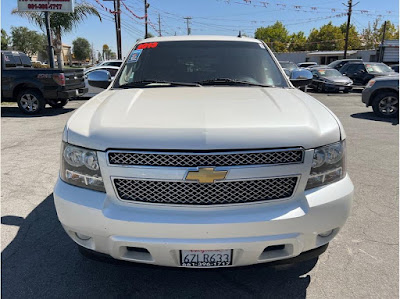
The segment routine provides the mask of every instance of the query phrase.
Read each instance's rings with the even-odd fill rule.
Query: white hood
[[[162,87],[138,89],[108,90],[91,99],[74,113],[67,124],[67,138],[69,143],[103,151],[109,149],[174,149],[178,150],[247,149],[257,149],[295,147],[311,148],[335,142],[340,140],[340,131],[338,123],[330,111],[318,101],[306,94],[296,89],[245,87],[213,87]]]

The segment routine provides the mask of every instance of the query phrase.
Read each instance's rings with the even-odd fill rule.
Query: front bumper
[[[363,88],[362,95],[362,101],[366,106],[366,107],[370,106],[370,101],[373,90],[372,92],[372,88],[365,88],[364,90]]]
[[[329,84],[325,84],[325,89],[328,91],[336,91],[334,92],[341,91],[348,91],[352,90],[352,86],[346,85],[341,85]]]
[[[55,187],[54,194],[55,205],[59,219],[69,236],[81,246],[109,255],[117,259],[167,266],[179,267],[179,250],[200,250],[233,249],[233,266],[242,266],[293,258],[304,252],[323,246],[333,239],[343,225],[350,214],[353,192],[353,184],[347,175],[344,179],[330,185],[304,192],[292,199],[247,205],[238,205],[222,207],[177,207],[118,203],[109,199],[107,194],[69,185],[59,179]],[[264,250],[271,245],[284,245],[283,249],[271,251]],[[77,239],[76,232],[92,237],[88,240]],[[317,234],[334,229],[333,233],[327,237],[322,237]],[[147,249],[148,253],[131,251],[131,247]]]

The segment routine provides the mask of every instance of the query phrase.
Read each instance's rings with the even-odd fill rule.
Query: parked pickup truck
[[[353,185],[346,171],[346,134],[338,118],[319,101],[294,87],[309,84],[313,75],[307,70],[293,70],[290,81],[265,42],[250,38],[218,36],[172,36],[144,39],[135,45],[113,80],[107,71],[99,70],[88,73],[88,84],[106,89],[81,106],[67,122],[63,135],[60,175],[54,190],[55,205],[60,223],[86,256],[101,254],[128,261],[175,267],[230,267],[277,261],[293,262],[316,257],[324,251],[346,222],[351,210]]]
[[[65,70],[42,68],[32,68],[32,64],[30,59],[25,53],[14,51],[1,51],[1,57],[2,63],[1,84],[2,92],[1,90],[2,101],[16,101],[19,107],[24,113],[31,114],[37,114],[48,104],[55,108],[60,108],[66,105],[69,99],[87,92],[87,88],[85,88],[83,69]]]

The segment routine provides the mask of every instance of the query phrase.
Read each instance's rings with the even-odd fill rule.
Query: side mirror
[[[296,87],[300,87],[305,86],[311,83],[313,76],[311,72],[305,69],[300,69],[298,70],[293,70],[291,73],[290,82]]]
[[[97,70],[90,72],[87,76],[89,85],[100,88],[105,89],[109,86],[112,80],[111,78],[111,74],[108,71],[104,70]]]

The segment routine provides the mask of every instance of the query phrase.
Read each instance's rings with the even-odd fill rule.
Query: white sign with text
[[[74,1],[76,0],[18,0],[18,11],[48,11],[61,12],[66,13],[73,12],[74,8]]]

